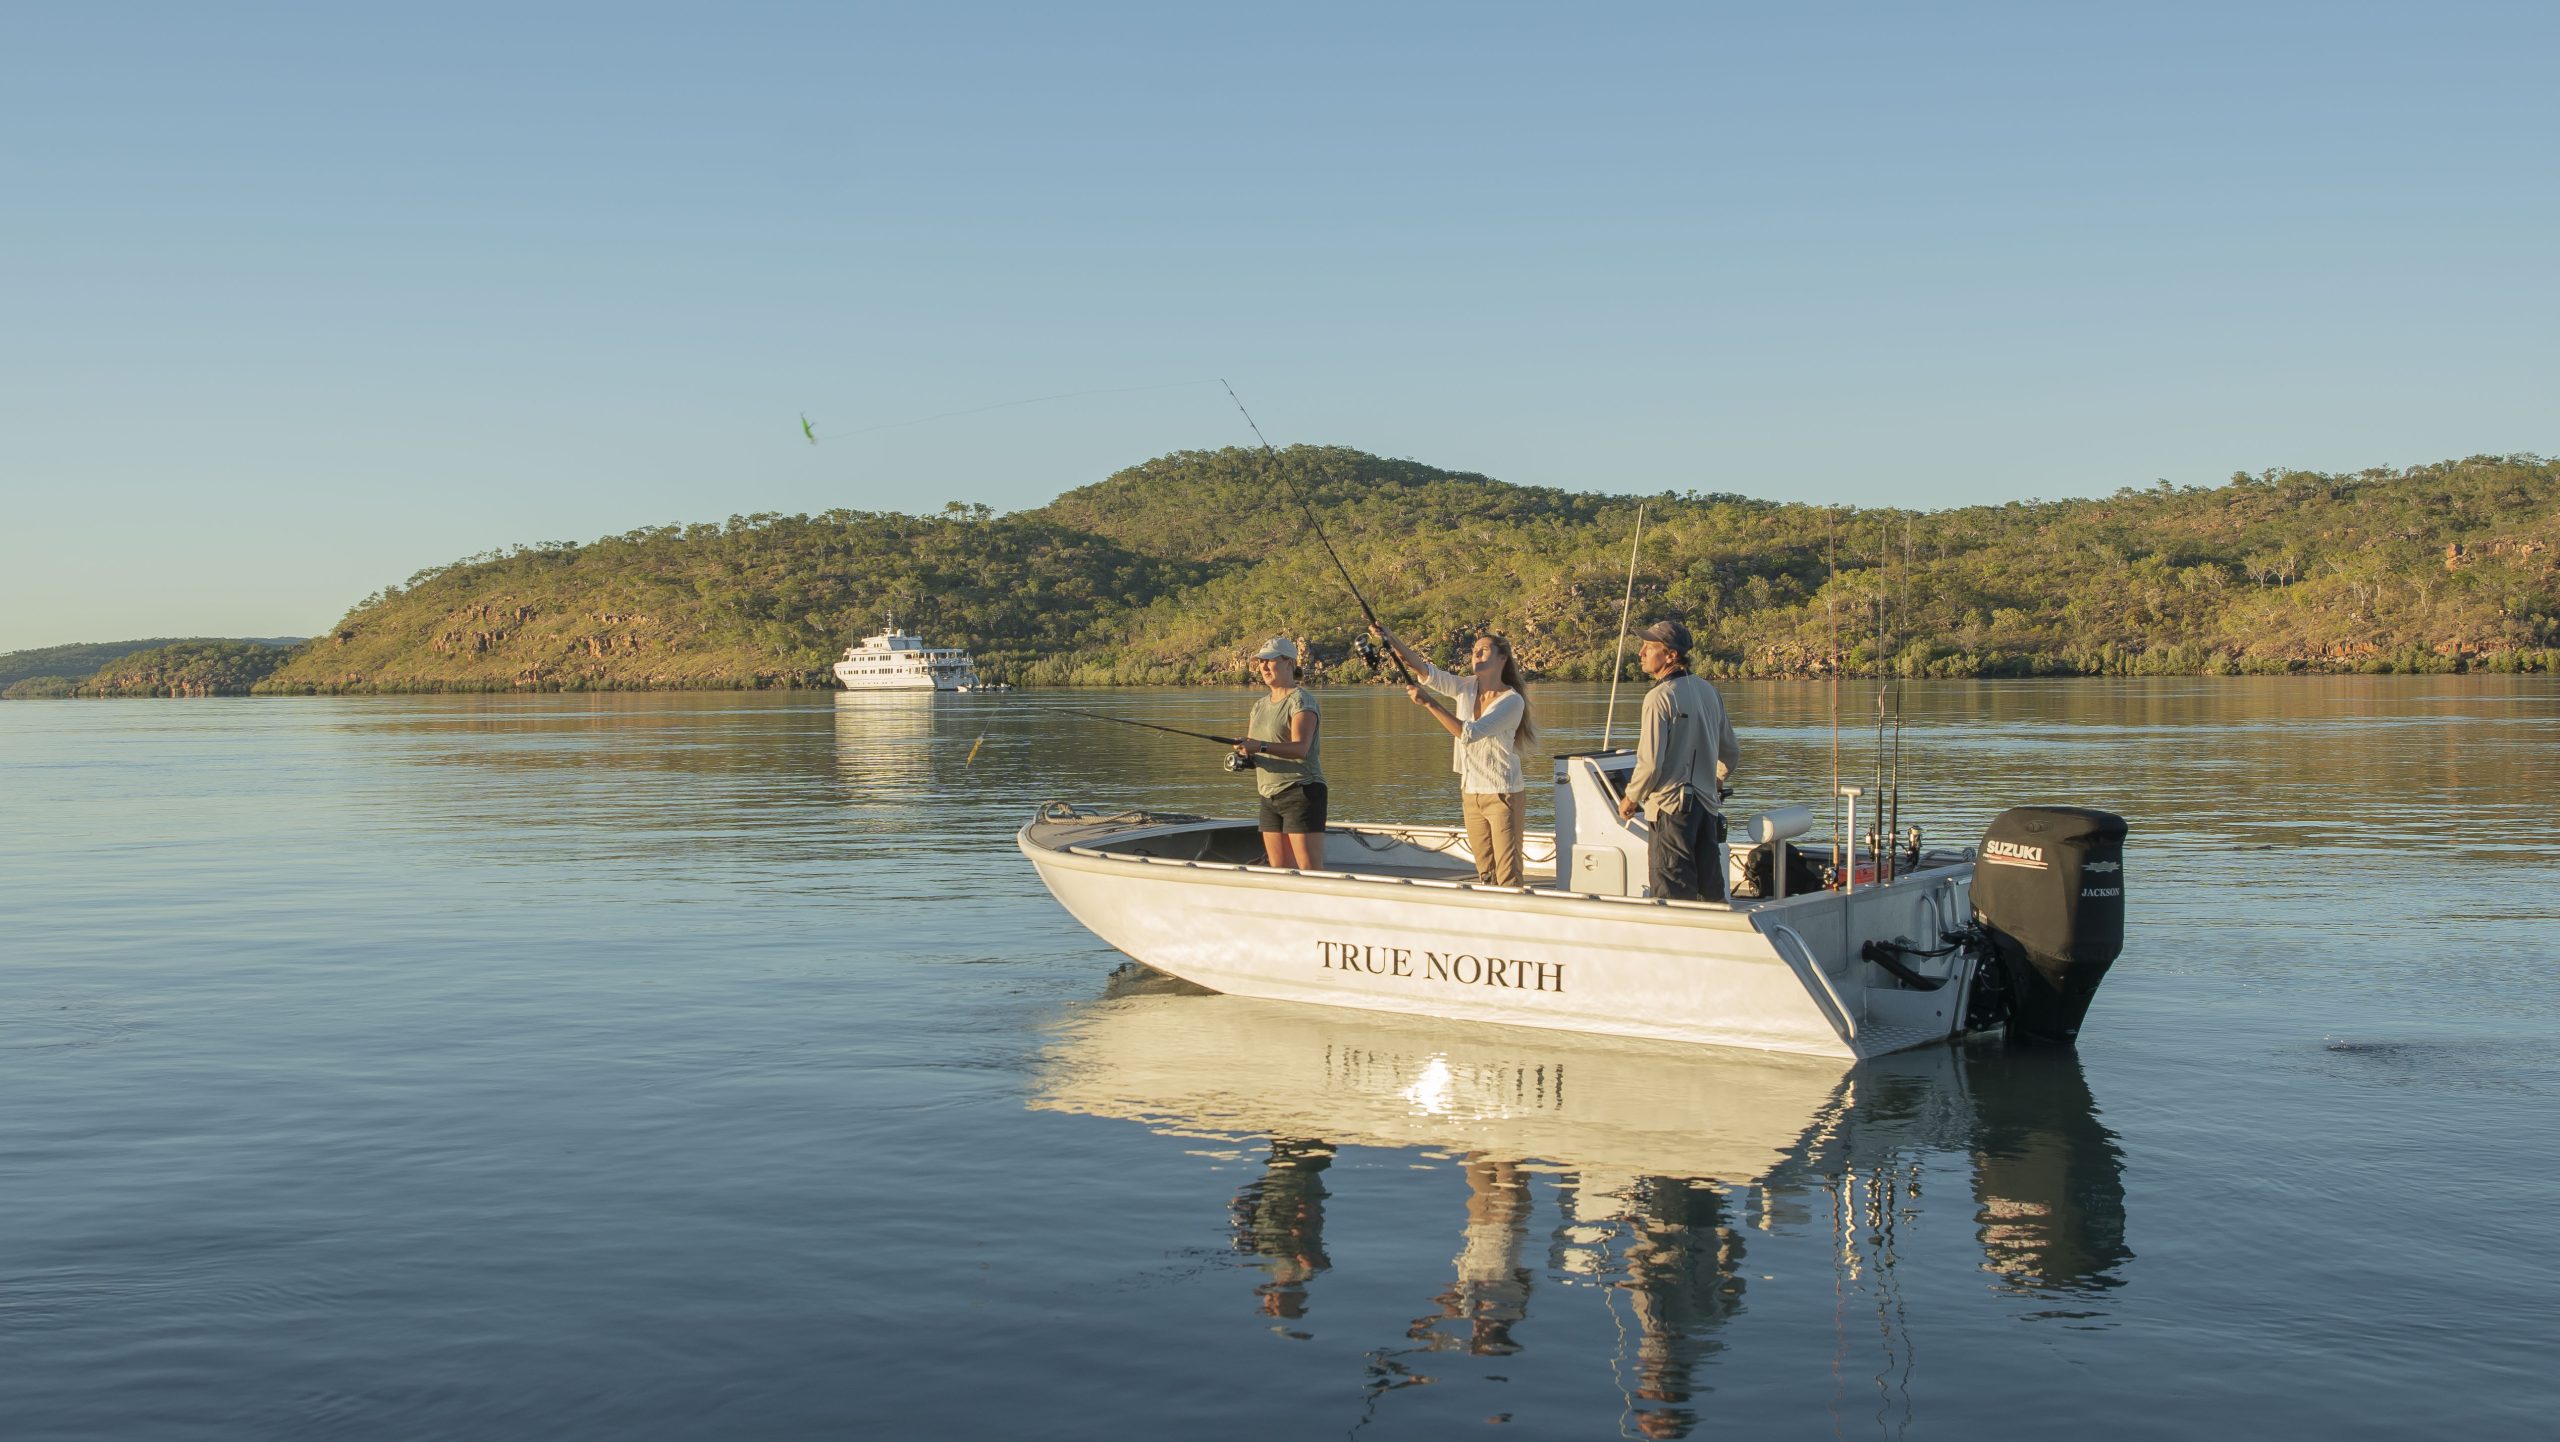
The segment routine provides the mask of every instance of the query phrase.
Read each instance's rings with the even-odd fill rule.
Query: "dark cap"
[[[1687,627],[1678,621],[1666,619],[1654,622],[1638,633],[1638,639],[1660,643],[1683,656],[1692,648],[1692,637]]]

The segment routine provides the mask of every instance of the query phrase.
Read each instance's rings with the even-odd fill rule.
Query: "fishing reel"
[[[1226,754],[1224,767],[1227,772],[1234,774],[1249,772],[1257,769],[1257,762],[1255,758],[1231,750]]]
[[[1374,674],[1384,670],[1382,649],[1365,634],[1355,636],[1351,643],[1353,650]]]

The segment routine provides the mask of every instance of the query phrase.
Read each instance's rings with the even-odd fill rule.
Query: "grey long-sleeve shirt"
[[[1738,740],[1716,689],[1702,677],[1685,673],[1656,684],[1645,697],[1636,765],[1625,793],[1639,802],[1649,820],[1654,818],[1683,783],[1696,790],[1709,809],[1721,812],[1718,784],[1739,761]]]

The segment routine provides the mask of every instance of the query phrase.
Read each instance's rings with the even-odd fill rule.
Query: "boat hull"
[[[833,672],[843,689],[850,691],[957,691],[976,684],[973,677],[956,675],[944,676],[916,673],[872,674],[851,672],[839,663]]]
[[[1927,936],[1958,907],[1968,875],[1948,867],[1850,897],[1826,893],[1744,909],[1342,872],[1302,872],[1045,844],[1026,826],[1018,842],[1060,904],[1101,939],[1146,965],[1221,992],[1277,1000],[1854,1060],[1950,1037],[1962,1024],[1961,983],[1928,993],[1874,987],[1856,948],[1863,937]]]

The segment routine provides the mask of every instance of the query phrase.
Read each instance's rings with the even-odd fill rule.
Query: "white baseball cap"
[[[1256,660],[1285,659],[1295,663],[1299,660],[1298,647],[1293,640],[1285,636],[1273,636],[1251,659]]]

